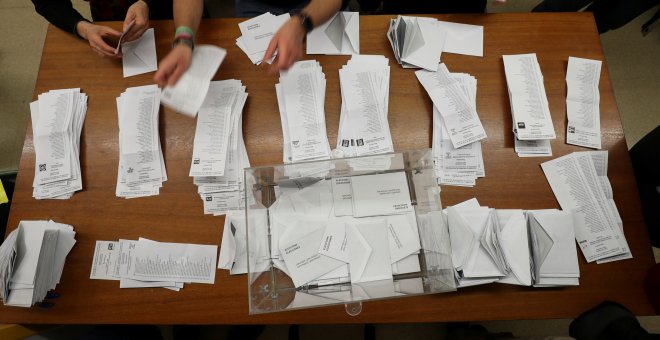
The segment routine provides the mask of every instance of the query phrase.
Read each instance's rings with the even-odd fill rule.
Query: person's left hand
[[[281,70],[287,70],[295,62],[301,59],[303,55],[303,40],[305,36],[305,31],[300,21],[299,17],[295,16],[286,22],[273,37],[264,55],[264,60],[270,60],[277,49],[277,56],[270,68],[270,73],[275,73]]]
[[[128,42],[140,38],[144,32],[148,29],[149,25],[149,8],[146,2],[139,0],[129,7],[123,25],[123,29],[126,29],[132,21],[136,21],[133,26],[126,34],[121,40]]]

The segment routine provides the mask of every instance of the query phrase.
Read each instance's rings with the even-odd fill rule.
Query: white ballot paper
[[[352,177],[353,207],[354,217],[360,217],[399,214],[404,214],[413,211],[406,173],[402,171],[390,173],[372,175],[356,176]]]
[[[118,262],[117,261],[119,254],[119,241],[96,241],[95,248],[90,276],[90,279],[109,280],[120,280],[120,276],[115,276],[114,272]]]
[[[53,90],[39,95],[39,99],[30,104],[35,155],[35,176],[33,182],[33,197],[37,199],[69,199],[75,191],[82,190],[82,178],[79,159],[80,141],[81,132],[87,109],[87,96],[78,89],[64,89],[62,90]]]
[[[323,24],[318,26],[307,34],[306,50],[307,54],[349,55],[360,54],[359,31],[359,12],[348,12],[340,11],[332,18]]]
[[[280,247],[280,251],[289,273],[295,286],[299,287],[345,264],[343,262],[321,254],[318,251],[326,228],[320,227],[298,238],[285,243]]]
[[[351,157],[386,153],[394,151],[388,120],[389,80],[390,76],[389,60],[383,56],[359,55],[354,55],[344,67],[339,71],[342,102],[336,148],[341,151],[344,157]]]
[[[155,42],[154,29],[150,28],[145,31],[141,37],[133,41],[122,44],[122,54],[123,74],[124,78],[150,72],[157,70],[157,58]]]
[[[513,119],[514,133],[518,140],[543,140],[556,138],[552,120],[550,113],[542,74],[535,53],[530,54],[510,55],[503,55],[503,59]]]
[[[319,63],[314,60],[298,61],[288,70],[280,73],[280,83],[276,85],[283,134],[284,148],[284,162],[286,163],[324,159],[329,159],[331,150],[329,144],[326,131],[324,106],[325,102],[325,96],[326,80]]]
[[[600,100],[599,88],[598,87],[602,62],[598,60],[593,60],[573,57],[569,57],[566,77],[567,89],[567,95],[566,99],[568,123],[567,128],[566,143],[596,149],[601,149],[600,112],[599,104]]]
[[[432,100],[434,105],[441,114],[454,147],[459,148],[466,145],[486,138],[486,134],[478,115],[474,106],[461,88],[456,78],[451,75],[444,64],[440,64],[434,72],[430,72],[422,70],[416,72],[416,76],[428,93]]]
[[[128,270],[128,278],[144,281],[169,281],[213,284],[215,280],[217,245],[205,245],[158,242],[141,239],[135,246],[134,258]]]
[[[446,32],[446,38],[444,43],[443,52],[483,57],[483,26],[449,22],[437,21],[436,25],[438,27]]]
[[[544,173],[562,209],[575,213],[575,233],[576,239],[587,261],[601,260],[617,256],[621,259],[632,257],[624,235],[622,225],[617,220],[618,212],[603,188],[601,180],[593,161],[592,152],[577,152],[541,164]],[[603,153],[596,153],[597,158]]]
[[[199,109],[203,103],[209,88],[211,79],[212,79],[226,55],[226,50],[213,45],[199,45],[194,49],[190,66],[174,86],[166,86],[162,91],[161,101],[165,105],[178,112],[192,117],[196,116]]]
[[[285,13],[281,15],[277,16],[269,12],[263,14],[242,22],[238,24],[240,30],[242,35],[236,39],[236,44],[249,58],[253,64],[259,65],[263,60],[264,55],[272,38],[282,25],[288,21],[290,17],[290,13]],[[266,62],[272,62],[272,59]],[[273,58],[276,57],[274,53]]]

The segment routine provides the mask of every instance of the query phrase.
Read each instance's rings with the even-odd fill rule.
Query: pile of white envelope
[[[250,165],[242,133],[242,111],[247,98],[246,88],[242,84],[240,80],[212,81],[204,103],[198,112],[191,165],[189,175],[193,177],[204,206],[204,213],[209,214],[220,215],[232,210],[238,210],[243,206],[242,193],[243,187],[243,169]]]
[[[266,51],[272,38],[282,25],[288,21],[290,17],[290,13],[285,13],[281,15],[275,15],[267,11],[266,13],[242,22],[238,24],[242,35],[236,39],[236,44],[249,58],[253,64],[258,65],[262,62]],[[272,58],[266,62],[271,63],[276,54]]]
[[[167,175],[159,135],[159,123],[160,89],[155,85],[129,88],[117,98],[118,121],[119,127],[119,159],[116,192],[116,197],[131,198],[158,195],[163,182],[167,180]]]
[[[178,292],[186,283],[196,283],[213,284],[215,280],[217,245],[207,245],[159,242],[143,238],[137,240],[97,241],[93,258],[90,279],[120,281],[120,288],[164,288]]]
[[[556,137],[550,112],[542,75],[535,53],[530,54],[510,55],[503,55],[503,59],[512,115],[515,149],[519,157],[529,157],[552,156],[550,140],[555,139]]]
[[[2,299],[5,305],[24,307],[30,307],[46,298],[48,291],[53,290],[60,281],[64,267],[66,257],[76,242],[75,233],[72,226],[51,221],[21,221],[17,229],[11,232],[0,247],[0,290]]]
[[[389,86],[390,74],[389,59],[383,56],[375,55],[355,55],[339,71],[340,84],[342,99],[340,118],[336,149],[341,151],[342,157],[349,157],[387,153],[394,151],[388,119]]]
[[[575,215],[575,236],[587,262],[596,261],[602,263],[631,258],[632,254],[625,238],[622,221],[614,201],[612,187],[607,177],[608,151],[587,151],[572,153],[541,164],[544,173],[561,207],[566,211],[572,211]]]
[[[405,171],[381,174],[326,179],[314,178],[281,181],[275,188],[276,201],[268,210],[269,228],[265,235],[259,233],[259,225],[266,225],[266,215],[251,214],[250,255],[253,259],[251,272],[259,272],[255,267],[262,259],[289,275],[296,287],[324,283],[377,284],[382,292],[394,293],[393,275],[420,271],[419,258],[420,242],[416,216],[412,206]],[[245,237],[246,231],[245,215],[231,214],[226,219],[219,262],[219,267],[230,270],[231,274],[245,273],[247,269]],[[259,238],[267,243],[261,246]],[[419,281],[419,290],[424,291]]]
[[[279,82],[276,86],[276,90],[283,134],[283,162],[287,163],[325,159],[330,158],[331,149],[327,138],[324,107],[325,101],[326,80],[320,64],[314,60],[297,61],[289,70],[280,72]]]
[[[395,19],[391,19],[387,35],[398,63],[405,68],[421,68],[434,72],[439,62],[442,52],[452,53],[476,56],[483,56],[483,26],[463,24],[439,21],[435,18],[399,16]]]
[[[477,178],[485,176],[485,171],[481,146],[481,140],[486,138],[486,134],[476,110],[476,100],[477,80],[473,76],[463,73],[450,73],[444,64],[440,64],[435,72],[431,72],[424,70],[417,71],[416,76],[431,98],[433,103],[433,131],[432,144],[435,167],[438,184],[464,186],[474,186]]]
[[[494,209],[482,206],[474,198],[446,209],[447,220],[449,229],[455,274],[459,287],[471,286],[496,282],[528,286],[533,285],[537,287],[579,285],[579,270],[574,232],[574,214],[554,209],[525,211],[513,209]]]
[[[323,24],[318,26],[308,33],[306,41],[307,54],[345,55],[352,55],[360,53],[359,28],[359,12],[348,12],[340,11],[329,20]]]
[[[33,197],[37,199],[69,199],[75,191],[82,190],[82,178],[79,159],[80,141],[80,136],[87,109],[87,95],[76,89],[53,90],[39,95],[38,100],[30,103],[34,147],[35,151],[35,175],[33,183]]]

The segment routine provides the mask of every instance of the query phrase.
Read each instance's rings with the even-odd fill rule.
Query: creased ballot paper
[[[172,109],[188,116],[195,117],[199,109],[202,105],[206,96],[212,79],[226,55],[226,50],[212,45],[200,45],[195,48],[192,55],[192,60],[189,69],[185,72],[174,86],[166,86],[162,91],[161,102]]]
[[[355,217],[377,216],[382,215],[404,214],[413,211],[407,179],[405,172],[394,172],[383,174],[356,176],[352,177],[351,181],[353,196],[353,211]]]
[[[349,55],[360,54],[359,31],[359,12],[348,12],[340,11],[332,18],[323,24],[315,28],[307,34],[307,54]]]
[[[157,70],[157,58],[155,42],[154,29],[150,28],[144,32],[142,36],[136,40],[122,44],[122,54],[123,74],[124,78],[150,72]]]
[[[599,88],[598,87],[602,62],[598,60],[593,60],[573,57],[569,57],[566,77],[567,89],[567,95],[566,100],[568,121],[566,139],[566,143],[586,147],[597,149],[601,149],[600,112],[599,104],[600,100]]]

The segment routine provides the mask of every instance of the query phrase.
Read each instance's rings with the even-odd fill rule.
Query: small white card
[[[344,262],[348,263],[350,259],[347,246],[348,240],[346,224],[340,220],[330,220],[328,223],[319,248],[319,253]]]
[[[313,280],[343,265],[343,262],[318,253],[321,240],[325,232],[325,228],[318,228],[318,229],[306,235],[291,242],[285,243],[280,250],[289,273],[296,287],[300,287]]]
[[[353,207],[354,217],[360,217],[400,214],[404,214],[413,211],[410,196],[407,179],[405,172],[390,173],[373,175],[357,176],[352,177]]]
[[[334,207],[334,213],[336,217],[345,216],[353,216],[353,199],[351,185],[351,178],[347,177],[338,177],[332,179],[332,188]]]
[[[96,241],[96,245],[93,260],[92,267],[90,275],[90,279],[109,280],[119,280],[119,277],[115,277],[113,274],[115,269],[119,252],[119,242],[111,241]]]

